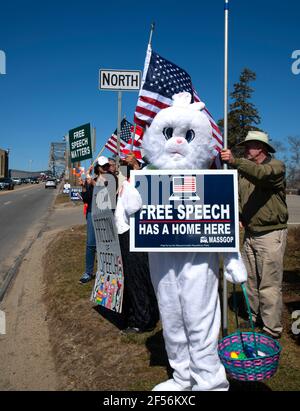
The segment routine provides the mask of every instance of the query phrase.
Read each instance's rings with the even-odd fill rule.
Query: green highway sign
[[[91,130],[90,123],[88,123],[70,130],[69,133],[70,157],[72,163],[82,161],[87,159],[92,158]]]

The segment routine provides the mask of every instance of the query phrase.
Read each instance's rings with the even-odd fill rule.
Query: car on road
[[[3,177],[5,178],[0,178],[0,189],[2,190],[4,189],[13,190],[15,185],[14,181],[10,178],[9,178]]]
[[[21,185],[22,183],[22,179],[21,178],[13,177],[12,180],[14,181],[15,185]]]
[[[30,180],[31,184],[39,184],[39,179],[36,177],[31,177]]]
[[[56,184],[56,179],[54,178],[48,178],[45,183],[45,188],[56,188],[57,182]]]

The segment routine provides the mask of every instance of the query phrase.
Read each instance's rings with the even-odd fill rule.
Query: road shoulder
[[[53,356],[52,348],[49,337],[49,329],[45,299],[45,286],[43,258],[51,241],[62,231],[72,226],[84,223],[81,207],[73,207],[71,203],[69,207],[53,207],[45,226],[30,247],[23,259],[21,264],[0,305],[0,309],[5,313],[6,325],[6,334],[0,336],[0,362],[1,366],[0,381],[0,390],[44,390],[51,391],[60,389],[60,385]]]
[[[0,336],[0,361],[1,365],[0,384],[0,390],[58,390],[59,386],[50,344],[45,304],[43,298],[44,284],[42,262],[42,258],[49,242],[56,232],[45,233],[35,241],[22,263],[17,276],[1,304],[1,310],[5,312],[6,320],[6,334]]]

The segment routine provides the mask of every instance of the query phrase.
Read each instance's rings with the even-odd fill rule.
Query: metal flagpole
[[[152,36],[155,28],[155,24],[153,21],[151,24],[150,34],[148,44],[149,45],[151,46],[152,44]]]
[[[151,25],[149,39],[148,43],[148,47],[150,46],[151,48],[152,42],[152,38],[155,27],[155,22],[152,22]],[[132,135],[131,147],[131,151],[133,150],[134,142],[136,131],[136,123],[134,126],[134,131]]]
[[[121,120],[122,102],[122,92],[120,91],[118,91],[118,116],[117,135],[117,150],[116,165],[117,169],[119,168],[120,156],[120,143],[121,125]]]
[[[225,29],[224,52],[224,149],[227,149],[228,135],[228,26],[229,4],[229,0],[225,0],[224,9],[225,7]],[[227,282],[224,273],[224,266],[223,269],[223,337],[228,334],[228,295]],[[227,164],[224,163],[223,168],[227,170]]]

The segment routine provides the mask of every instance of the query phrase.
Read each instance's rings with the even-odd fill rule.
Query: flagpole
[[[119,168],[120,156],[120,143],[121,125],[121,120],[122,102],[122,92],[120,91],[118,91],[118,115],[117,134],[117,152],[116,163],[117,169]]]
[[[101,149],[98,154],[95,158],[92,163],[92,165],[96,162],[99,156],[101,156],[101,155],[105,148],[105,144]]]
[[[148,48],[152,46],[152,38],[155,27],[155,22],[152,22],[151,24],[149,38],[148,44]],[[131,147],[131,151],[133,150],[134,142],[136,131],[136,123],[134,123],[134,131],[132,136]]]
[[[228,26],[229,4],[229,0],[225,0],[224,8],[225,14],[225,25],[224,48],[224,149],[227,149],[228,141]],[[227,282],[224,274],[225,270],[223,265],[223,338],[228,334],[228,291]],[[227,164],[224,163],[223,168],[227,170]]]
[[[152,44],[152,38],[155,27],[155,22],[152,22],[151,25],[150,33],[149,38],[148,45],[151,46]]]
[[[136,124],[134,124],[134,129],[132,134],[131,135],[131,146],[130,150],[132,151],[133,150],[134,142],[136,131]]]

